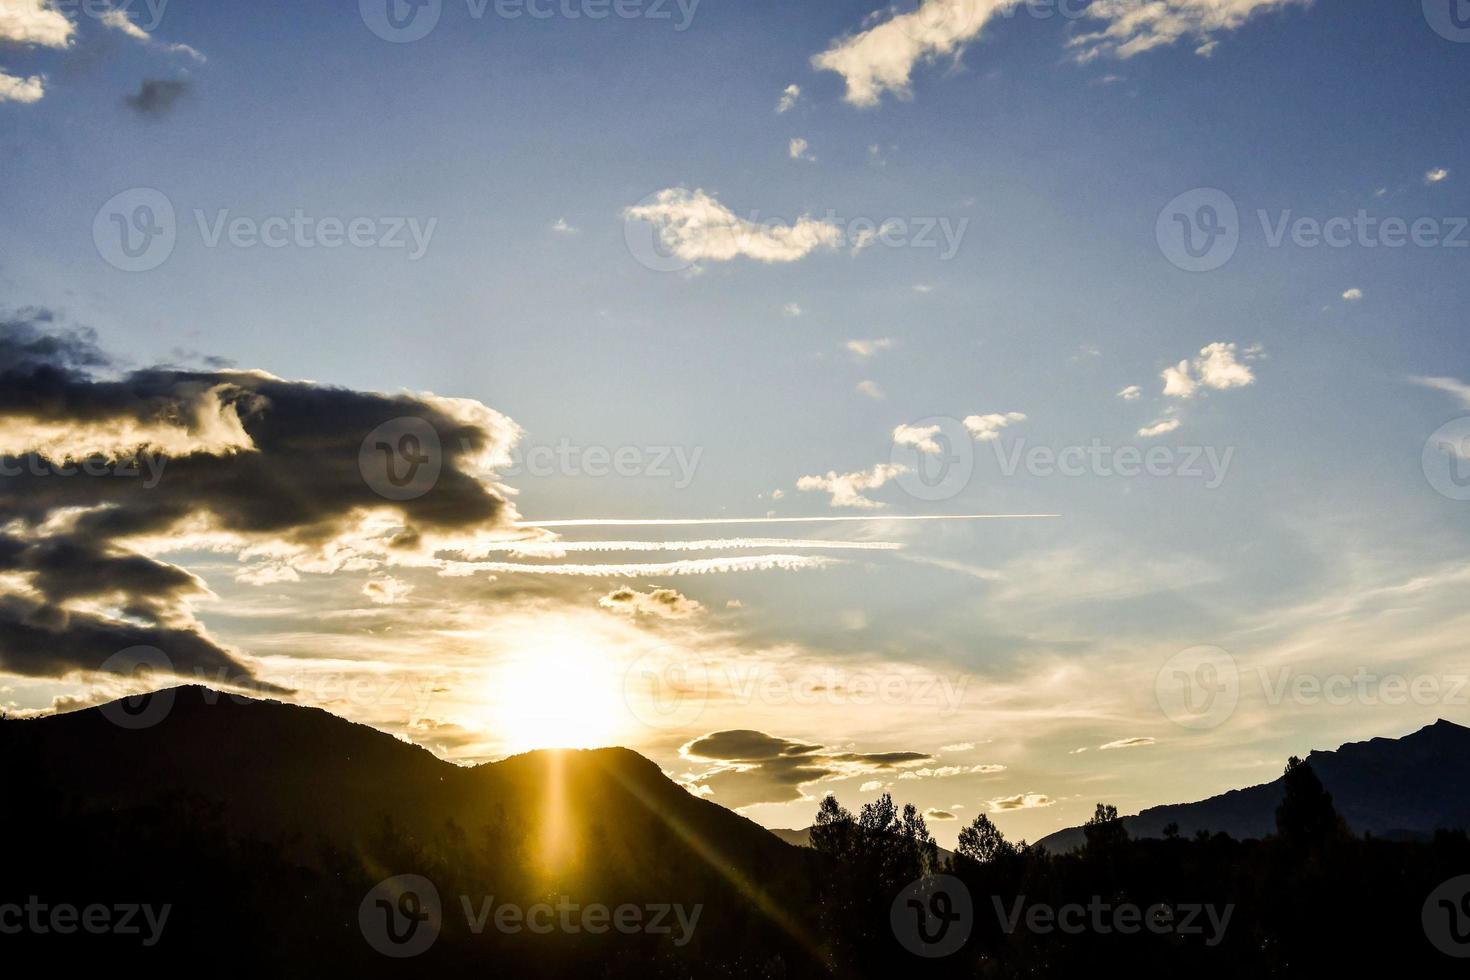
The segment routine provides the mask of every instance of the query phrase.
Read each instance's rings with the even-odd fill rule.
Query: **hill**
[[[1343,745],[1334,751],[1314,751],[1306,759],[1332,797],[1336,807],[1354,833],[1401,839],[1428,839],[1436,830],[1470,828],[1470,728],[1442,720],[1401,738],[1379,738]],[[1275,812],[1284,792],[1281,778],[1268,783],[1236,790],[1193,803],[1164,805],[1143,810],[1139,814],[1123,818],[1124,827],[1134,838],[1160,838],[1169,824],[1177,824],[1181,835],[1191,836],[1200,831],[1223,833],[1240,840],[1263,838],[1275,831]],[[1082,828],[1074,827],[1051,834],[1037,843],[1054,852],[1071,851],[1083,845]]]

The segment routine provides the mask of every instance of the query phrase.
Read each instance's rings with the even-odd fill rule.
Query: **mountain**
[[[1439,829],[1470,828],[1470,728],[1442,720],[1399,739],[1377,738],[1343,745],[1335,751],[1313,751],[1306,760],[1333,798],[1336,807],[1354,833],[1389,838],[1426,838]],[[1152,807],[1122,821],[1134,838],[1159,838],[1169,823],[1178,824],[1180,835],[1191,836],[1201,830],[1242,839],[1260,839],[1275,832],[1275,810],[1282,800],[1284,789],[1282,778],[1269,783],[1231,791],[1199,802]],[[1074,827],[1051,834],[1037,843],[1056,853],[1074,850],[1085,843],[1081,827]]]
[[[168,707],[160,722],[133,730],[114,724],[125,702],[63,715],[0,722],[0,765],[10,806],[0,809],[0,833],[8,843],[26,841],[0,885],[0,903],[34,894],[155,898],[174,904],[174,939],[186,934],[194,952],[235,947],[240,923],[256,922],[281,949],[255,948],[263,963],[328,961],[374,972],[382,967],[358,930],[359,906],[373,885],[391,876],[417,873],[434,881],[444,902],[444,937],[424,963],[451,968],[461,956],[476,962],[489,950],[524,973],[553,975],[597,960],[606,974],[610,944],[585,934],[549,954],[526,935],[470,935],[457,908],[461,896],[530,905],[564,896],[582,905],[701,905],[702,920],[689,946],[675,948],[666,936],[623,937],[615,951],[651,974],[679,975],[681,957],[744,974],[751,949],[797,973],[803,953],[791,936],[809,913],[810,868],[817,855],[795,849],[758,825],[679,787],[648,760],[627,749],[538,751],[475,767],[458,767],[398,738],[315,709],[183,687],[150,695],[147,703]]]

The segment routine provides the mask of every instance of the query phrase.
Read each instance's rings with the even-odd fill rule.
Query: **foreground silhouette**
[[[1444,881],[1470,872],[1470,845],[1463,832],[1443,832],[1421,842],[1354,838],[1311,766],[1292,759],[1270,836],[1245,842],[1206,833],[1133,840],[1114,809],[1100,805],[1079,849],[1066,854],[1007,841],[984,815],[963,830],[954,856],[941,853],[917,811],[885,796],[852,814],[831,798],[822,801],[806,847],[797,847],[672,783],[653,764],[626,750],[533,753],[474,769],[453,766],[410,744],[320,711],[184,688],[170,692],[162,719],[131,731],[99,709],[37,720],[0,722],[0,756],[6,793],[0,819],[7,847],[0,906],[147,907],[157,928],[128,932],[24,930],[0,935],[0,951],[67,967],[139,964],[182,971],[411,975],[867,977],[914,971],[940,976],[1314,976],[1328,969],[1355,976],[1379,967],[1441,977],[1464,966],[1441,950],[1470,944],[1470,906],[1431,895]],[[623,929],[586,909],[630,910]]]

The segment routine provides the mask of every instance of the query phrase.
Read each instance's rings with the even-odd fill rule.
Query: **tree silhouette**
[[[1278,834],[1285,842],[1297,847],[1310,847],[1346,836],[1346,828],[1333,803],[1331,794],[1327,792],[1310,765],[1294,755],[1289,760],[1284,771],[1285,796],[1276,811],[1276,822]]]
[[[1004,856],[1014,853],[1014,847],[1006,841],[1002,833],[986,815],[982,813],[975,818],[970,825],[960,830],[956,853],[980,864],[989,864]]]

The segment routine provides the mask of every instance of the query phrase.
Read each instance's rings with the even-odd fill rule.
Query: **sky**
[[[885,791],[923,808],[942,844],[983,811],[1014,839],[1081,823],[1101,800],[1128,812],[1274,779],[1289,755],[1470,717],[1465,593],[1470,582],[1470,347],[1463,340],[1470,287],[1470,160],[1463,94],[1470,26],[1456,0],[1106,0],[795,4],[717,0],[338,0],[320,4],[0,0],[0,530],[0,702],[19,715],[77,708],[135,689],[113,654],[160,650],[164,673],[325,707],[469,764],[543,746],[629,745],[695,792],[775,827],[804,827],[827,792],[852,807]],[[56,467],[100,457],[108,466],[67,476]]]

